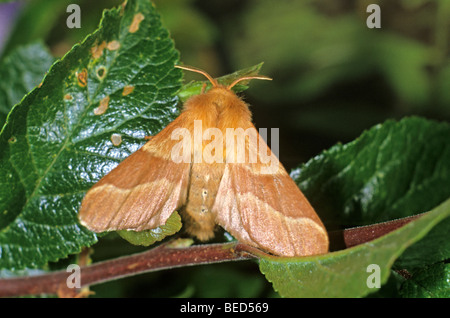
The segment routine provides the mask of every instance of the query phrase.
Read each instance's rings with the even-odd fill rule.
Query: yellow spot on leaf
[[[112,51],[116,50],[120,48],[120,43],[118,41],[114,40],[110,42],[107,45],[107,49],[111,51]]]
[[[102,67],[99,67],[96,73],[98,78],[101,80],[105,77],[106,73],[106,68],[104,66],[100,66]]]
[[[95,115],[100,115],[105,113],[108,107],[110,98],[108,95],[101,100],[99,106],[93,110]]]
[[[87,79],[88,75],[87,73],[87,69],[83,69],[81,72],[77,73],[77,77],[78,83],[79,86],[84,87],[87,85]]]
[[[122,142],[122,138],[120,134],[117,134],[115,133],[111,135],[111,140],[114,146],[119,146]]]
[[[128,85],[124,87],[122,94],[124,96],[126,96],[132,93],[135,87],[131,85]]]
[[[104,41],[99,45],[95,45],[95,46],[91,48],[91,53],[94,58],[98,58],[102,56],[104,48],[107,46],[106,41]]]
[[[142,13],[138,13],[134,15],[133,20],[129,28],[129,32],[132,33],[134,33],[139,30],[139,26],[142,20],[144,20],[145,17],[144,16]]]

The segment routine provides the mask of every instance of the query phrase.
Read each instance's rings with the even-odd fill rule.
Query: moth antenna
[[[211,83],[214,87],[218,87],[219,86],[217,81],[210,76],[207,72],[195,67],[190,66],[176,65],[174,66],[177,68],[199,73],[205,76]]]
[[[260,75],[256,75],[258,76],[245,76],[237,79],[228,86],[227,85],[227,89],[231,90],[230,89],[233,87],[238,83],[241,81],[246,80],[256,79],[265,80],[272,80],[272,78],[266,76]]]

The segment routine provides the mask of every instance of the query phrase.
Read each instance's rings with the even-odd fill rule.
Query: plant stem
[[[219,244],[208,244],[179,248],[174,248],[168,243],[162,244],[157,247],[141,253],[122,257],[81,267],[81,288],[137,274],[185,266],[257,259],[267,254],[255,248],[236,242]],[[56,294],[60,296],[77,296],[77,293],[67,287],[67,280],[71,273],[64,270],[41,275],[0,279],[0,297],[9,297],[23,295]],[[330,234],[331,241],[342,241],[345,248],[347,248],[370,241],[394,230],[419,217],[420,215],[367,226],[348,229]]]
[[[216,244],[200,245],[183,248],[171,248],[164,244],[145,252],[128,256],[118,258],[81,267],[81,287],[88,286],[141,273],[167,269],[185,266],[216,263],[230,261],[235,261],[249,259],[255,257],[245,252],[244,244],[235,243],[226,243],[224,244]],[[63,291],[66,286],[66,280],[70,274],[64,270],[42,275],[22,277],[0,280],[0,297],[4,297],[22,295],[55,294]]]

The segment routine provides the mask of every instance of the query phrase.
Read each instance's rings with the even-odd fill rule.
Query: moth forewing
[[[185,116],[180,116],[138,150],[124,160],[115,168],[96,183],[86,194],[82,202],[79,214],[80,222],[89,229],[98,232],[125,230],[132,230],[139,231],[155,228],[164,224],[173,211],[185,204],[189,179],[190,163],[181,162],[177,163],[171,160],[171,149],[175,147],[177,141],[170,138],[172,131],[179,126],[184,126]]]
[[[251,138],[246,138],[246,146],[247,152],[258,151],[257,162],[236,163],[228,162],[220,185],[213,210],[216,214],[216,221],[240,241],[263,249],[277,255],[290,256],[300,256],[327,253],[328,249],[328,238],[325,228],[312,207],[264,141],[262,137],[258,135],[258,144]],[[267,162],[260,154],[262,148],[272,162]]]

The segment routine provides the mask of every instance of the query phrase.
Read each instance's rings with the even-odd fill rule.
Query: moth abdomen
[[[216,198],[218,189],[223,173],[224,165],[203,163],[196,163],[191,169],[190,183],[187,198],[186,205],[183,210],[185,224],[187,232],[195,236],[202,241],[207,240],[213,237],[216,224],[215,220],[215,216],[212,212],[212,207]]]

